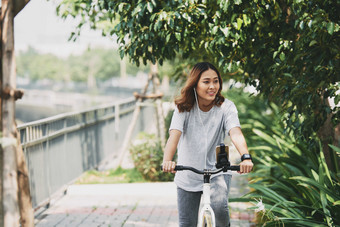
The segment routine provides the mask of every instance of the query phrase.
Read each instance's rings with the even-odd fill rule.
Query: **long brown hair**
[[[217,93],[215,98],[214,103],[217,106],[221,106],[225,99],[221,94],[222,86],[222,79],[220,74],[216,67],[210,63],[206,62],[202,62],[195,64],[191,71],[185,85],[184,86],[181,90],[181,92],[180,96],[175,99],[175,103],[177,106],[180,112],[190,111],[194,105],[195,101],[194,87],[195,89],[197,85],[201,77],[202,73],[210,69],[214,70],[218,76],[220,87]]]

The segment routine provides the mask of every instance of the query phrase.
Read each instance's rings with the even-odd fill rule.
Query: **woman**
[[[221,94],[222,86],[222,79],[217,69],[211,64],[207,62],[202,62],[195,65],[192,69],[185,85],[181,90],[181,94],[175,101],[176,107],[174,112],[169,130],[169,138],[165,147],[163,162],[163,171],[175,173],[174,168],[176,164],[173,159],[177,148],[178,151],[178,164],[181,165],[191,166],[198,169],[202,169],[206,168],[213,169],[216,163],[215,150],[216,146],[223,142],[227,132],[241,156],[240,173],[249,173],[253,166],[248,150],[246,142],[241,130],[236,107],[233,102],[224,98]],[[196,227],[201,195],[203,188],[202,176],[188,171],[181,171],[176,173],[174,180],[177,186],[177,198],[179,218],[179,224],[181,227],[188,226]],[[211,180],[211,205],[214,211],[216,219],[216,226],[229,226],[228,194],[231,177],[230,173],[213,176]]]

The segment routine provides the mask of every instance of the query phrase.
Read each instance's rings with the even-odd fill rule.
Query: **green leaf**
[[[242,198],[229,198],[229,201],[227,202],[251,202],[254,200],[250,198],[244,198],[240,197]]]
[[[153,6],[151,2],[148,2],[147,4],[147,8],[150,13],[152,13],[153,9]]]
[[[237,18],[237,30],[240,30],[243,23],[243,20],[241,18]]]
[[[223,33],[225,37],[228,37],[229,35],[229,28],[227,27],[224,28],[220,27],[220,29]]]
[[[171,33],[169,33],[166,37],[166,42],[170,42],[169,41],[171,37]]]
[[[124,50],[122,48],[120,51],[120,58],[123,59],[124,57]]]
[[[337,152],[337,153],[340,158],[340,148],[333,145],[330,145],[329,143],[329,145],[333,150]]]
[[[181,33],[177,32],[175,34],[176,39],[179,41],[181,41]]]
[[[331,222],[332,222],[330,217],[331,215],[329,209],[326,207],[328,207],[328,203],[325,191],[321,190],[320,193],[320,198],[323,210],[323,211],[326,215],[326,219],[329,226],[331,226]],[[319,181],[321,185],[324,185],[325,177],[324,169],[322,163],[320,163],[319,172]],[[321,153],[323,154],[322,151]]]
[[[123,11],[123,6],[124,8],[125,3],[120,3],[118,7],[118,11],[121,12]]]
[[[333,22],[329,22],[327,25],[327,30],[330,35],[332,35],[334,31],[335,26]]]
[[[316,40],[312,40],[309,44],[310,47],[318,43],[317,42]]]
[[[217,32],[219,28],[218,26],[214,26],[212,30],[212,34],[215,35]]]
[[[287,202],[287,200],[283,197],[265,185],[254,184],[250,184],[249,186],[264,193],[265,196],[266,194],[266,198],[271,198],[273,201],[278,202]]]
[[[280,59],[281,61],[285,61],[285,54],[286,53],[282,52],[280,54]]]
[[[251,23],[251,18],[249,17],[245,14],[243,14],[243,21],[245,26],[246,26]]]
[[[313,186],[317,189],[321,191],[324,191],[326,194],[333,195],[335,198],[340,199],[340,197],[332,192],[331,190],[327,188],[323,185],[316,181],[307,177],[301,176],[293,176],[295,177],[290,177],[290,179],[298,180],[299,181],[306,182],[308,186],[308,187]]]
[[[277,145],[276,142],[276,140],[272,138],[272,137],[265,133],[261,130],[255,129],[253,129],[253,132],[262,138],[266,141],[273,145]]]
[[[273,54],[273,59],[275,59],[275,58],[279,52],[280,51],[275,51]]]

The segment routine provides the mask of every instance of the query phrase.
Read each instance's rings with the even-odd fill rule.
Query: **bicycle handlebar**
[[[195,168],[189,166],[177,165],[176,165],[174,170],[177,171],[189,170],[198,174],[207,174],[207,173],[211,174],[215,174],[220,172],[224,170],[226,171],[229,170],[236,171],[240,171],[240,166],[226,166],[220,169],[214,170],[208,170],[210,169],[203,170],[199,170]],[[161,167],[162,169],[164,168],[162,167]]]

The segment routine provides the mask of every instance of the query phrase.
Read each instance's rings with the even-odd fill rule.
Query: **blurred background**
[[[17,88],[23,89],[25,93],[23,98],[17,101],[16,110],[16,116],[18,123],[29,122],[62,113],[82,109],[103,103],[112,102],[132,96],[134,91],[139,91],[146,84],[149,68],[145,66],[138,67],[125,59],[121,60],[117,50],[117,42],[109,37],[103,37],[100,31],[95,31],[85,27],[76,41],[68,41],[78,22],[77,19],[62,19],[56,15],[57,1],[31,0],[26,6],[15,18],[15,44],[17,67]]]

